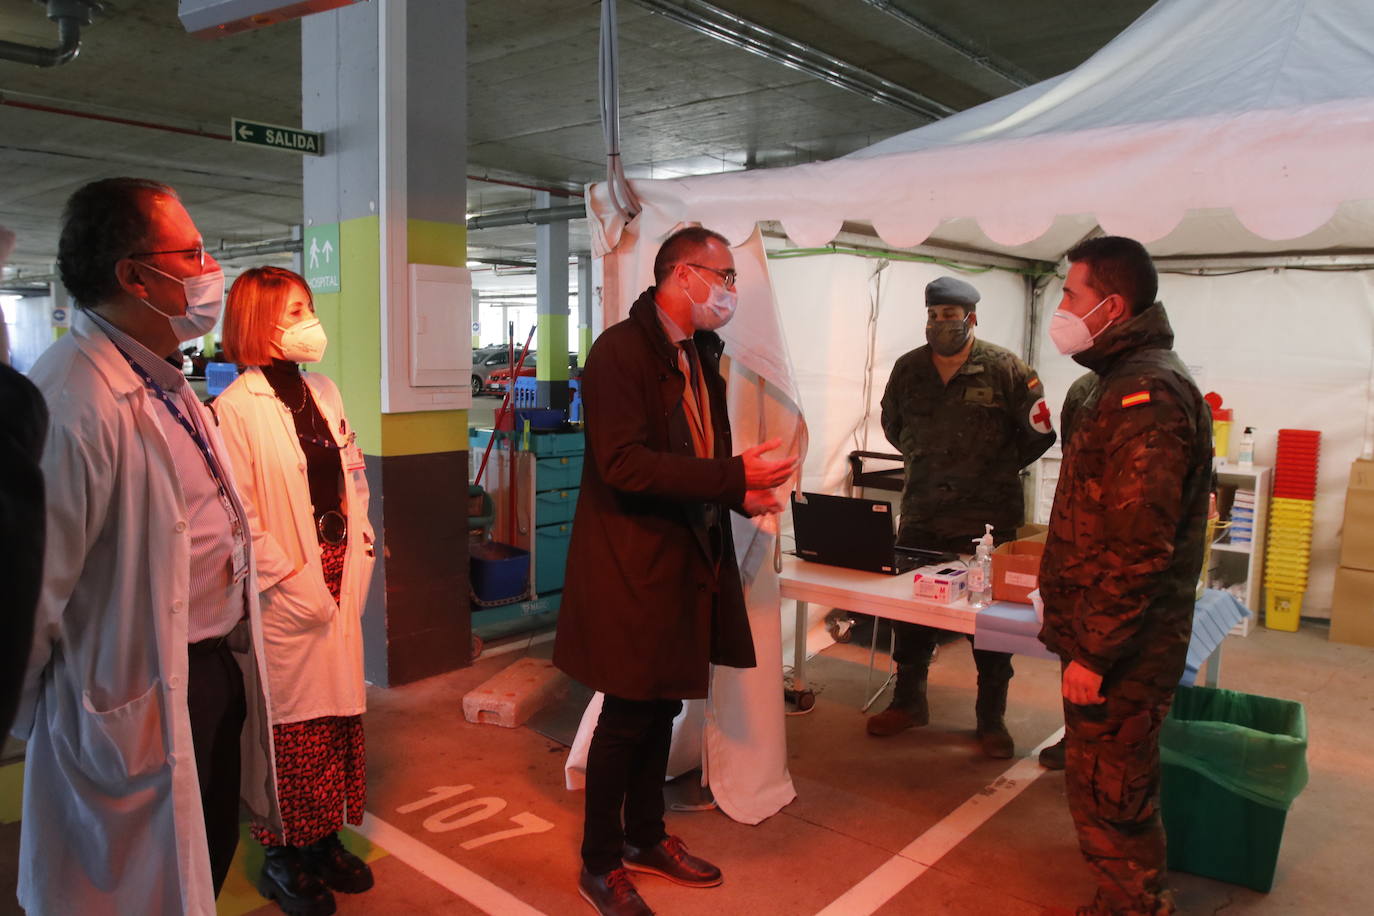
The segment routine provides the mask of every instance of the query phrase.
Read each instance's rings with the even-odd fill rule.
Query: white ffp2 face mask
[[[1059,351],[1067,357],[1088,350],[1093,344],[1096,336],[1089,329],[1085,320],[1087,316],[1092,314],[1108,300],[1109,296],[1104,298],[1085,315],[1081,317],[1061,308],[1056,310],[1052,317],[1049,334]]]
[[[176,277],[146,262],[137,262],[182,285],[185,293],[187,311],[182,315],[169,314],[145,299],[139,299],[142,303],[168,320],[179,341],[186,341],[201,337],[213,330],[222,312],[225,282],[223,271],[218,268],[197,276],[182,278]]]
[[[309,318],[287,328],[277,325],[283,331],[280,346],[284,360],[300,363],[310,363],[317,362],[322,358],[328,343],[326,332],[317,318]]]
[[[732,318],[737,306],[737,296],[736,292],[714,284],[701,275],[695,268],[688,266],[705,283],[710,291],[706,300],[701,302],[691,299],[692,307],[691,316],[694,327],[699,330],[714,331],[728,323]]]

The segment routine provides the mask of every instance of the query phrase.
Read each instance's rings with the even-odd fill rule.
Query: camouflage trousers
[[[1176,912],[1172,896],[1166,886],[1166,839],[1158,806],[1160,778],[1159,733],[1183,669],[1183,652],[1137,659],[1126,672],[1110,674],[1101,689],[1107,702],[1094,706],[1078,706],[1064,701],[1066,732],[1066,790],[1082,853],[1099,886],[1093,905],[1078,911],[1109,916],[1162,916]]]

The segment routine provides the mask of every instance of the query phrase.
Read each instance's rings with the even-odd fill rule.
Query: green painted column
[[[569,325],[568,294],[568,223],[564,221],[536,225],[537,361],[537,406],[566,409],[570,402],[568,381]],[[551,207],[551,194],[542,191],[535,193],[535,205],[538,209]]]
[[[592,314],[596,300],[593,273],[593,258],[589,255],[579,255],[577,262],[579,314],[577,343],[578,365],[583,367],[592,341]]]

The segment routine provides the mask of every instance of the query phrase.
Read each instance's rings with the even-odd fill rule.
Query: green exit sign
[[[323,135],[317,132],[232,118],[231,123],[231,131],[233,142],[310,155],[323,155]]]

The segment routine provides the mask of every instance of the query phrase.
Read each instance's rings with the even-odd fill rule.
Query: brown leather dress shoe
[[[603,875],[592,875],[584,866],[579,877],[579,894],[602,916],[653,916],[653,912],[639,895],[628,873],[625,868],[617,868]]]
[[[708,862],[687,852],[684,842],[676,836],[667,836],[655,846],[643,849],[626,844],[622,857],[625,868],[633,871],[660,876],[684,886],[701,888],[717,886],[723,881],[720,869]]]

